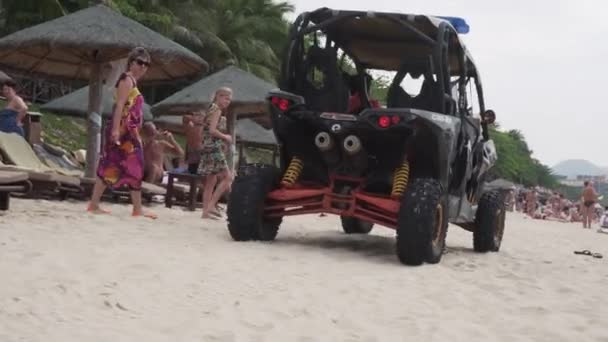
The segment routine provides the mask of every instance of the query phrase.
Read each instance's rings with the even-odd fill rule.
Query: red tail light
[[[387,128],[393,125],[397,125],[401,120],[400,116],[398,115],[391,115],[393,116],[385,115],[381,115],[378,119],[377,123],[379,127],[383,128]]]
[[[380,116],[378,120],[378,125],[382,128],[388,128],[391,124],[391,120],[389,116]]]
[[[280,110],[283,111],[287,111],[291,105],[292,103],[287,99],[279,97],[274,96],[272,97],[271,98],[271,103],[275,106]]]

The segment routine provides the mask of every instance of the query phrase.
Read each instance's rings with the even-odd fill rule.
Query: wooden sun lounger
[[[32,191],[31,191],[25,195],[58,195],[63,200],[67,198],[69,194],[76,194],[83,191],[80,185],[80,180],[76,177],[62,175],[50,172],[39,172],[13,165],[4,165],[0,165],[0,171],[7,171],[22,172],[27,174],[28,178],[32,185]]]
[[[142,198],[150,202],[153,196],[164,196],[166,193],[166,189],[160,186],[145,182],[142,182]],[[111,198],[118,202],[121,197],[129,197],[130,193],[128,189],[119,189],[115,190],[109,189],[103,194],[107,198]],[[85,193],[89,196],[92,194],[92,190],[96,180],[95,178],[88,178],[84,177],[79,179],[80,180]]]
[[[27,193],[32,190],[32,185],[29,179],[28,174],[24,172],[6,171],[0,171],[0,210],[5,211],[9,209],[10,203],[10,193]]]

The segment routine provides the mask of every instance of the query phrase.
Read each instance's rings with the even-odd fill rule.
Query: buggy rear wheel
[[[353,217],[341,216],[341,220],[343,231],[347,234],[368,234],[372,229],[374,225],[373,223],[355,218]]]
[[[445,197],[440,183],[434,179],[419,178],[413,180],[402,197],[397,224],[397,256],[402,263],[408,265],[419,265],[424,262],[433,263],[438,263],[441,259],[445,245],[448,223],[448,215]]]
[[[264,212],[265,200],[268,193],[277,187],[279,176],[279,172],[276,167],[269,165],[259,165],[247,165],[239,169],[239,174],[234,181],[227,206],[228,229],[232,238],[237,241],[244,241],[255,240],[270,241],[276,238],[282,218],[264,218]]]

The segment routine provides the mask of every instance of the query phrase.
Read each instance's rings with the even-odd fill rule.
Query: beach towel
[[[46,148],[35,143],[32,147],[37,157],[46,165],[54,171],[60,174],[79,177],[83,177],[83,171],[70,162],[64,154],[60,156],[49,152]]]

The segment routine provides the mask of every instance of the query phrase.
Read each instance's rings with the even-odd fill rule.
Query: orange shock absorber
[[[290,162],[284,174],[282,179],[281,184],[285,186],[293,186],[296,182],[300,175],[303,169],[303,162],[297,157],[293,157]]]
[[[407,186],[409,178],[409,162],[405,159],[404,162],[395,170],[393,178],[393,184],[391,194],[392,197],[400,197],[404,192]]]

